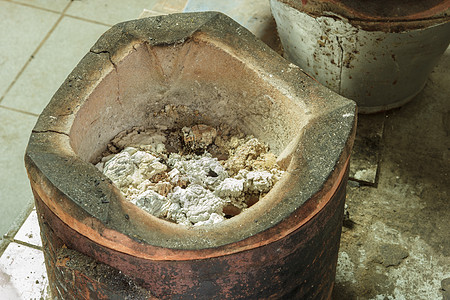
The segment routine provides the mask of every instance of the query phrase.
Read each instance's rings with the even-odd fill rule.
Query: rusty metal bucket
[[[449,44],[450,40],[450,1],[435,0],[431,1],[397,1],[317,0],[313,1],[287,0],[271,0],[271,6],[286,58],[299,66],[306,72],[334,91],[357,102],[359,113],[374,113],[398,107],[408,102],[422,90],[430,73]]]

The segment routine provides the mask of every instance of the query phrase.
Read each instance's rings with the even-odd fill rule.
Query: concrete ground
[[[384,128],[379,144],[374,144],[379,156],[377,184],[373,186],[365,186],[351,180],[348,185],[347,203],[349,216],[344,225],[339,256],[336,285],[334,299],[450,299],[450,127],[450,47],[431,74],[423,91],[409,103],[403,107],[386,113],[368,116],[360,116],[358,127],[358,138],[353,153],[372,151],[374,145],[371,140],[361,141],[364,129],[378,122],[382,117]]]
[[[344,224],[333,299],[450,299],[450,101],[450,47],[433,71],[423,91],[404,107],[385,113],[367,116],[360,116],[352,161],[351,179],[348,184],[347,207],[348,214]],[[29,135],[39,114],[64,79],[101,33],[117,22],[135,18],[146,8],[152,14],[204,10],[219,10],[228,14],[280,52],[268,3],[264,0],[231,1],[191,0],[136,0],[130,1],[108,0],[18,0],[14,1],[0,0],[0,152],[0,232],[2,236],[0,244],[0,299],[38,299],[47,297],[47,281],[33,200],[23,164],[23,156]]]

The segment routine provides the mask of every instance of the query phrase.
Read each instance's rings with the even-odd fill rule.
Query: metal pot
[[[426,79],[449,44],[450,40],[450,2],[441,0],[425,1],[407,1],[375,0],[367,1],[345,0],[271,0],[271,8],[284,49],[286,58],[293,62],[324,85],[336,92],[357,102],[359,113],[373,113],[398,107],[408,102],[420,92],[426,83]]]

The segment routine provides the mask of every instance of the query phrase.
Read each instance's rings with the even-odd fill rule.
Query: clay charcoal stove
[[[40,116],[29,141],[25,161],[36,204],[51,292],[58,299],[304,299],[329,299],[333,288],[342,223],[349,158],[355,131],[355,104],[322,86],[280,56],[231,19],[220,13],[206,12],[161,16],[116,24],[101,37],[67,78]],[[239,198],[240,183],[252,192],[239,204],[230,200],[214,212],[223,220],[216,222],[213,214],[184,214],[186,225],[176,223],[178,210],[164,209],[160,218],[127,200],[139,187],[163,197],[171,195],[179,200],[194,180],[214,186],[209,192],[224,199]],[[182,170],[200,164],[204,160],[209,169],[198,168],[204,176],[196,179]],[[133,164],[124,164],[121,173],[112,164],[113,159],[134,160]],[[140,187],[128,179],[145,174],[151,178]],[[192,194],[206,190],[198,183]],[[186,165],[188,155],[197,161]],[[136,165],[142,165],[144,171],[136,173]],[[184,198],[197,201],[198,197]]]

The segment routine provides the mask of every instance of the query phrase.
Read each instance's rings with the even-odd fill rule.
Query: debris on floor
[[[110,143],[100,162],[95,165],[101,171],[118,187],[127,200],[157,217],[180,224],[196,226],[219,223],[242,212],[263,197],[281,177],[283,172],[276,163],[276,156],[270,152],[267,146],[252,136],[247,136],[238,130],[222,124],[216,128],[203,124],[199,124],[191,127],[184,127],[180,130],[170,130],[164,127],[150,129],[136,128],[119,133]]]

